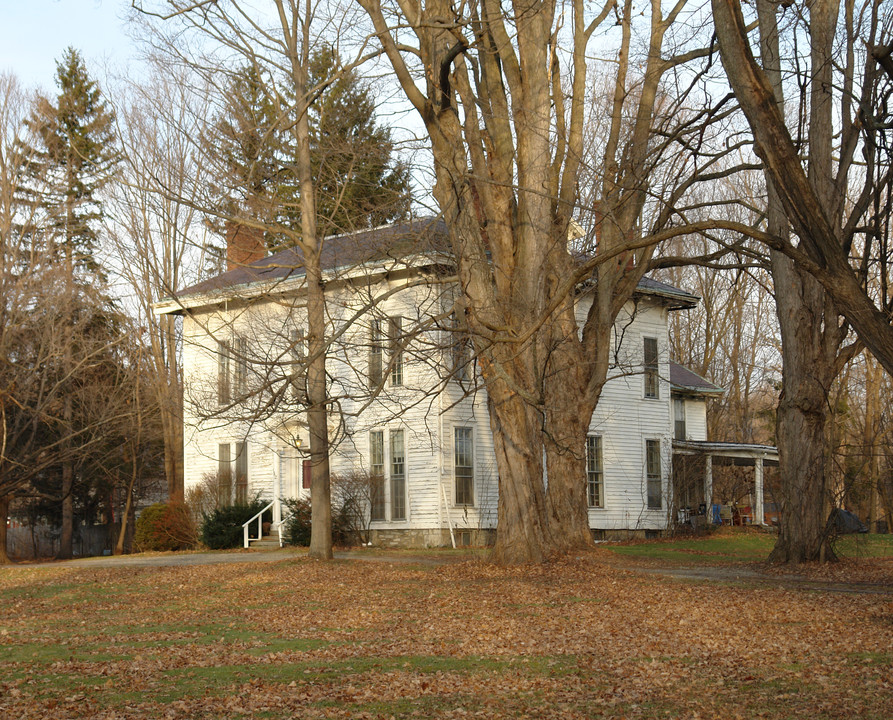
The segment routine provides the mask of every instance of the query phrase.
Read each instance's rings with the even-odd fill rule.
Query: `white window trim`
[[[381,429],[375,428],[370,430],[367,436],[368,448],[368,457],[370,478],[374,475],[373,471],[372,456],[372,437],[373,433],[379,433],[381,437],[382,464],[381,462],[383,517],[375,519],[371,517],[372,510],[371,503],[372,499],[370,496],[370,523],[379,524],[389,522],[390,508],[390,499],[389,476],[387,465],[388,463],[388,450],[387,443],[388,433],[386,429]]]
[[[642,342],[641,342],[643,354],[642,359],[643,378],[642,395],[643,399],[651,401],[659,401],[661,397],[660,358],[660,343],[658,337],[654,335],[642,335]],[[653,340],[655,344],[656,356],[655,364],[651,366],[646,365],[645,350],[645,340]],[[652,371],[655,382],[655,395],[648,395],[648,388],[649,378],[652,377]]]
[[[372,446],[371,435],[375,432],[382,432],[382,447],[384,464],[383,485],[384,518],[371,520],[371,506],[370,510],[370,523],[377,527],[389,524],[404,524],[410,522],[409,462],[408,439],[408,429],[404,426],[385,426],[371,428],[367,434],[367,459],[370,475],[372,471]],[[391,470],[392,466],[392,458],[391,435],[395,431],[403,431],[403,457],[404,499],[405,517],[400,519],[394,519],[393,514]]]
[[[586,491],[587,509],[594,511],[602,511],[606,510],[605,493],[604,435],[593,433],[588,433],[584,450],[584,461],[586,464]],[[601,446],[601,466],[598,471],[600,475],[599,490],[599,505],[593,505],[589,504],[589,456],[588,441],[590,437],[598,438]]]
[[[648,438],[643,438],[643,450],[644,454],[643,471],[644,490],[645,510],[652,512],[661,512],[666,508],[665,500],[667,489],[665,479],[665,464],[663,455],[664,445],[663,440],[659,437],[652,437]],[[656,442],[658,447],[658,460],[660,464],[659,470],[660,494],[661,503],[659,507],[649,505],[648,498],[648,485],[649,481],[648,466],[648,446],[649,442]]]
[[[452,494],[453,508],[458,509],[477,508],[476,502],[478,494],[477,489],[477,484],[476,459],[477,459],[475,434],[473,425],[458,424],[453,426],[452,431],[452,473],[453,483]],[[459,503],[457,499],[458,479],[456,472],[457,467],[456,462],[456,431],[461,429],[470,431],[471,443],[471,489],[472,503]]]

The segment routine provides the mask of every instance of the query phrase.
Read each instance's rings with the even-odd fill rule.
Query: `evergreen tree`
[[[310,87],[321,87],[331,76],[336,79],[325,88],[310,108],[311,143],[317,194],[317,207],[321,226],[332,233],[372,227],[405,218],[409,210],[409,172],[407,166],[392,159],[394,145],[389,128],[378,126],[375,120],[375,103],[372,91],[353,69],[342,73],[340,57],[332,46],[324,45],[313,54],[310,65]]]
[[[204,146],[216,169],[217,180],[212,190],[218,198],[215,209],[223,215],[271,221],[280,183],[287,182],[280,169],[283,141],[282,122],[256,68],[248,67],[236,73],[229,83],[225,108],[215,119]]]
[[[314,53],[309,70],[309,88],[322,88],[310,107],[311,147],[319,226],[323,235],[371,227],[404,218],[409,210],[409,168],[392,159],[394,146],[389,129],[377,126],[372,92],[355,71],[340,72],[340,60],[335,50],[326,44]],[[272,247],[283,243],[275,227],[300,228],[300,195],[294,163],[297,152],[290,131],[293,122],[294,98],[278,98],[253,67],[238,71],[227,88],[227,106],[213,121],[205,147],[217,169],[215,211],[225,217],[250,219],[267,225],[267,244]]]
[[[97,228],[102,218],[101,189],[109,181],[116,158],[113,113],[105,102],[97,85],[89,76],[80,53],[69,47],[57,64],[56,81],[58,92],[55,101],[40,95],[26,124],[30,142],[24,143],[28,155],[27,180],[19,195],[32,211],[33,222],[28,232],[32,252],[46,258],[48,263],[59,266],[59,314],[54,326],[71,337],[58,348],[50,363],[45,363],[38,372],[42,378],[59,377],[57,385],[61,433],[59,437],[58,494],[62,505],[59,557],[71,557],[74,525],[74,495],[91,432],[102,427],[83,414],[83,399],[110,397],[91,383],[85,395],[83,371],[100,359],[93,348],[111,346],[120,341],[113,302],[104,292],[105,276],[95,257],[98,243]],[[89,366],[82,366],[84,354],[93,361]]]
[[[99,196],[100,190],[109,179],[116,159],[113,112],[105,102],[98,86],[90,77],[80,53],[69,47],[57,64],[56,83],[59,92],[55,100],[38,95],[32,115],[26,123],[31,135],[29,183],[23,194],[25,199],[43,218],[42,226],[48,230],[48,243],[77,270],[101,275],[94,255],[97,245],[96,227],[102,216],[102,208]]]

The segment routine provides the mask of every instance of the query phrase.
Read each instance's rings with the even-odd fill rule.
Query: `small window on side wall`
[[[385,486],[384,432],[380,431],[372,431],[369,436],[370,450],[370,517],[371,521],[384,521],[386,517]]]
[[[218,405],[223,406],[228,405],[231,399],[230,371],[231,361],[231,349],[229,341],[219,341],[217,348],[217,361],[218,365],[217,388],[217,393]]]
[[[602,436],[588,435],[586,441],[586,464],[587,486],[587,502],[589,507],[594,508],[604,507]]]
[[[643,349],[644,361],[643,365],[644,375],[644,397],[654,399],[659,398],[659,379],[658,348],[657,339],[652,337],[645,337],[643,340]]]
[[[647,503],[648,509],[662,509],[662,485],[661,452],[660,441],[656,439],[646,440],[646,481]]]
[[[474,506],[474,453],[472,428],[458,427],[454,431],[454,461],[455,483],[455,504],[459,506]]]

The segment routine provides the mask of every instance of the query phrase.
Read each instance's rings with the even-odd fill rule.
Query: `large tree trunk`
[[[487,396],[499,477],[498,490],[498,522],[494,558],[497,562],[508,563],[544,562],[557,550],[548,521],[541,449],[541,415],[527,403],[501,387],[492,387]]]
[[[328,419],[328,396],[326,382],[326,358],[327,354],[326,331],[325,292],[321,264],[322,241],[318,236],[316,197],[312,173],[309,118],[307,109],[299,116],[294,128],[297,151],[297,173],[300,183],[301,243],[304,259],[307,290],[307,320],[308,324],[307,411],[310,440],[311,480],[311,540],[308,554],[312,558],[327,560],[333,558],[333,554]],[[300,51],[295,46],[291,66],[296,98],[308,98],[308,72],[310,47],[309,22],[304,22]]]
[[[561,340],[557,349],[551,353],[551,381],[545,385],[545,432],[543,437],[548,481],[548,499],[549,519],[553,526],[554,543],[560,553],[592,546],[587,507],[585,454],[586,438],[599,393],[586,388],[593,369],[584,369],[584,364],[571,344]]]
[[[491,423],[497,450],[500,491],[496,558],[507,562],[537,561],[591,543],[585,502],[584,441],[609,365],[610,330],[619,311],[632,296],[654,248],[632,248],[640,234],[654,160],[651,131],[662,74],[673,66],[662,51],[663,36],[683,5],[662,14],[659,0],[651,5],[651,30],[646,68],[632,92],[627,77],[634,4],[606,4],[594,18],[581,1],[562,8],[559,17],[555,3],[503,4],[487,1],[469,5],[472,23],[449,0],[426,0],[415,5],[400,3],[383,10],[380,0],[358,0],[368,12],[404,92],[424,122],[430,139],[436,179],[433,192],[449,232],[469,327],[489,397]],[[606,182],[598,203],[607,229],[598,243],[598,253],[627,252],[608,281],[607,263],[599,268],[597,306],[580,336],[573,305],[582,299],[572,279],[583,273],[568,245],[568,227],[580,209],[580,170],[584,155],[587,47],[591,35],[613,10],[623,28],[609,141],[601,159]],[[416,56],[424,68],[424,85],[401,58],[411,33],[417,37]],[[397,19],[400,33],[388,25],[390,12],[407,13]],[[564,82],[565,58],[573,69],[569,87]]]
[[[782,338],[783,370],[783,387],[777,412],[777,438],[780,464],[781,524],[778,539],[770,557],[771,561],[794,563],[830,559],[835,557],[828,541],[827,522],[830,497],[830,462],[827,433],[830,412],[828,400],[831,385],[836,374],[835,363],[836,353],[829,354],[821,328],[827,302],[821,286],[811,277],[796,268],[787,257],[773,254],[773,276],[776,289],[776,300]]]
[[[326,359],[325,336],[325,302],[319,268],[319,257],[317,253],[312,271],[308,264],[307,272],[308,292],[308,347],[311,357],[308,365],[307,380],[308,408],[307,412],[310,437],[311,477],[311,539],[308,556],[319,559],[333,559],[331,498],[326,376],[325,363]]]
[[[773,251],[771,255],[773,282],[782,341],[783,385],[777,413],[777,439],[780,465],[781,529],[770,560],[793,563],[834,558],[827,534],[831,466],[827,433],[830,410],[828,399],[832,382],[837,374],[837,352],[843,337],[836,309],[817,280],[783,254]],[[810,142],[813,152],[810,157],[809,179],[812,189],[825,199],[826,207],[832,207],[830,167],[830,103],[813,87],[812,92]],[[772,87],[775,104],[783,110],[784,102],[775,5],[765,0],[758,0],[762,59],[765,75]],[[766,170],[768,232],[785,240],[789,233],[783,202],[775,177]],[[816,67],[813,83],[830,82],[830,68]],[[814,62],[818,44],[830,44],[830,38],[813,35]]]
[[[0,565],[12,563],[7,550],[8,537],[8,531],[7,520],[9,515],[10,495],[2,495],[0,498]]]

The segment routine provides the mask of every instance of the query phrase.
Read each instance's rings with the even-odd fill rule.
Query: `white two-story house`
[[[378,229],[326,240],[324,256],[329,339],[328,362],[332,475],[374,478],[367,508],[373,544],[428,546],[480,541],[496,528],[497,472],[486,400],[469,346],[452,328],[455,285],[442,281],[452,273],[441,223],[429,221]],[[214,476],[232,478],[236,497],[295,498],[309,492],[308,438],[301,402],[305,347],[304,275],[299,255],[289,249],[263,258],[261,245],[234,239],[228,272],[183,290],[157,305],[156,312],[183,316],[185,487]],[[612,355],[616,362],[592,420],[585,448],[590,526],[598,537],[666,531],[676,516],[671,479],[673,444],[706,442],[706,397],[722,391],[668,359],[667,314],[695,306],[698,297],[647,277],[617,320]],[[584,318],[589,299],[581,292],[579,313]]]

